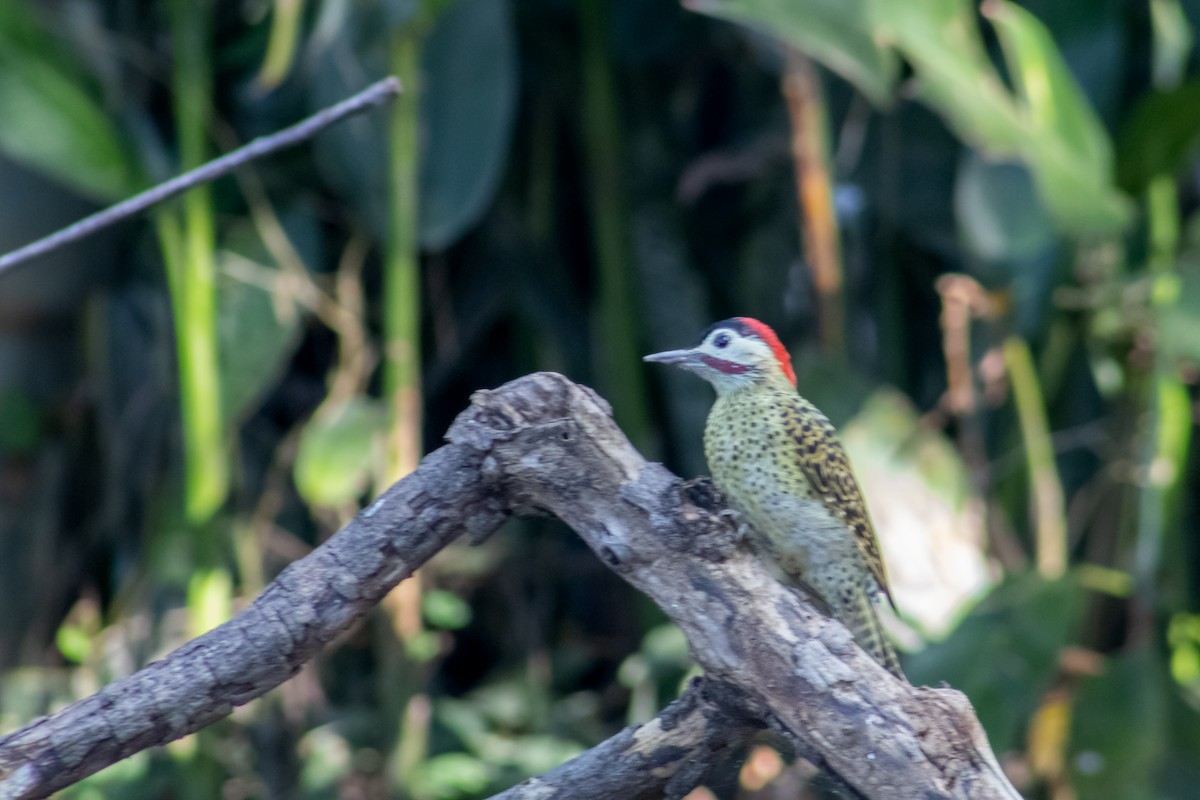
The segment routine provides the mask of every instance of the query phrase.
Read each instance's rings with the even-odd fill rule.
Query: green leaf
[[[340,727],[332,724],[311,729],[301,738],[296,749],[300,760],[297,781],[304,798],[324,798],[337,796],[339,786],[352,769],[354,751]]]
[[[79,625],[63,624],[58,628],[55,638],[56,645],[65,659],[76,664],[83,664],[91,650],[91,638],[85,629]]]
[[[1112,184],[1112,146],[1104,128],[1070,72],[1046,27],[1024,9],[1004,0],[988,0],[983,7],[999,35],[1016,88],[1016,95],[1007,87],[989,58],[979,32],[975,8],[965,0],[914,0],[868,3],[787,2],[783,0],[694,0],[691,8],[755,26],[790,42],[853,82],[877,103],[890,94],[894,76],[892,47],[913,66],[915,95],[936,110],[964,141],[996,159],[1021,159],[1030,169],[1037,187],[1058,228],[1074,235],[1114,234],[1127,226],[1132,218],[1131,204]]]
[[[1120,655],[1110,660],[1104,675],[1083,681],[1076,696],[1070,741],[1073,780],[1080,797],[1108,798],[1159,797],[1153,789],[1155,774],[1167,747],[1167,706],[1175,701],[1165,667],[1155,647],[1144,647]]]
[[[93,200],[108,201],[129,193],[132,187],[132,172],[117,132],[92,92],[81,70],[52,45],[51,37],[41,30],[24,5],[10,0],[0,0],[0,107],[3,111],[3,122],[0,126],[0,149],[15,160],[47,174]]]
[[[1193,30],[1179,0],[1150,0],[1150,14],[1153,33],[1153,84],[1164,88],[1176,84],[1187,68],[1187,62],[1194,43]]]
[[[1061,143],[1071,156],[1104,175],[1112,167],[1112,149],[1107,134],[1087,99],[1067,67],[1047,28],[1027,10],[1006,0],[988,0],[982,8],[998,34],[1021,108],[1035,131]]]
[[[218,329],[223,412],[230,423],[236,423],[253,412],[269,388],[275,384],[299,341],[299,313],[294,303],[282,288],[283,274],[276,268],[254,262],[230,251],[223,251],[217,254],[222,274],[217,286]],[[260,277],[262,282],[249,280],[250,271]]]
[[[305,426],[300,438],[294,470],[294,476],[298,490],[307,503],[320,507],[336,507],[355,501],[367,490],[376,459],[377,445],[387,423],[385,410],[376,402],[364,397],[355,397],[336,406],[323,406]]]
[[[684,4],[691,10],[756,28],[788,42],[852,83],[877,106],[890,105],[898,69],[898,59],[876,36],[872,16],[878,4],[869,0],[692,0]]]
[[[915,95],[940,114],[959,137],[994,156],[1010,155],[1017,152],[1024,131],[1008,92],[989,59],[980,36],[973,7],[964,0],[911,0],[907,2],[880,2],[877,6],[881,35],[893,43],[915,69]]]
[[[226,568],[199,569],[189,577],[188,594],[188,608],[189,624],[191,636],[198,636],[221,625],[232,617],[232,598],[233,590],[232,577]]]
[[[960,167],[954,197],[954,207],[960,233],[968,249],[978,257],[990,262],[1009,262],[1024,259],[1035,254],[1054,241],[1054,232],[1035,188],[1028,168],[1019,163],[991,161],[972,151],[967,154]]]
[[[331,127],[313,140],[312,145],[315,158],[324,180],[340,195],[340,200],[358,211],[377,238],[386,241],[388,233],[387,149],[385,143],[386,117],[380,113],[353,117]],[[307,71],[311,81],[307,97],[310,113],[314,113],[349,96],[363,87],[387,74],[387,60],[382,33],[386,28],[377,7],[352,3],[345,12],[345,17],[334,27],[332,37],[318,49],[311,70]]]
[[[436,250],[446,248],[478,222],[496,192],[506,162],[517,105],[517,50],[509,3],[505,0],[460,0],[441,13],[422,50],[424,75],[421,90],[421,109],[425,135],[422,141],[419,229],[422,247]]]
[[[1163,356],[1171,362],[1184,361],[1200,365],[1200,255],[1191,254],[1183,257],[1178,262],[1176,275],[1170,276],[1173,281],[1163,281],[1162,285],[1173,286],[1177,294],[1173,302],[1167,305],[1165,316],[1161,320],[1161,344]]]
[[[538,713],[539,700],[531,695],[528,683],[523,679],[510,678],[478,688],[465,699],[441,698],[436,703],[436,717],[439,723],[460,740],[462,748],[495,767],[515,768],[521,777],[544,772],[579,754],[583,748],[575,741],[557,736],[538,733],[522,733],[532,726],[553,726],[554,711]]]
[[[470,623],[472,616],[471,607],[454,593],[444,590],[432,590],[425,593],[422,597],[422,610],[425,618],[431,626],[449,630],[461,629]]]
[[[440,249],[449,246],[478,221],[492,200],[505,167],[517,106],[517,49],[508,0],[461,0],[443,8],[439,1],[421,9],[419,20],[438,14],[428,35],[421,44],[421,85],[404,89],[420,93],[421,121],[418,235],[423,248]],[[315,151],[329,180],[359,209],[380,239],[388,236],[388,171],[378,167],[388,161],[384,127],[376,117],[354,118],[330,129],[314,141]],[[311,100],[314,110],[342,99],[385,73],[387,62],[381,30],[384,24],[371,10],[354,6],[332,40],[321,51],[313,75]],[[407,24],[424,25],[414,17]]]
[[[1174,690],[1167,686],[1166,708],[1167,714],[1166,751],[1157,770],[1157,796],[1171,798],[1186,798],[1200,782],[1200,713],[1197,709],[1195,693],[1185,698],[1179,698]]]
[[[1183,168],[1195,152],[1200,138],[1200,79],[1194,79],[1170,91],[1152,92],[1140,98],[1121,129],[1117,151],[1117,183],[1133,195],[1144,191],[1151,180],[1160,175],[1173,175]]]
[[[403,643],[405,656],[414,662],[420,664],[429,663],[441,653],[441,638],[435,631],[427,630],[421,630],[405,639]]]
[[[1112,154],[1108,137],[1070,73],[1045,27],[1026,11],[1001,0],[990,0],[984,6],[1000,37],[1019,93],[1015,96],[1006,87],[984,49],[973,7],[962,0],[916,0],[900,3],[881,3],[877,8],[883,33],[915,68],[917,97],[934,108],[963,140],[995,159],[1018,158],[1029,166],[1037,188],[1060,230],[1076,235],[1117,232],[1131,220],[1130,203],[1111,184]]]
[[[1006,0],[988,0],[983,9],[997,31],[1016,88],[1021,112],[1031,134],[1022,138],[1022,152],[1034,171],[1038,186],[1048,205],[1066,228],[1078,233],[1118,232],[1129,223],[1132,213],[1129,201],[1112,186],[1113,158],[1110,138],[1066,65],[1046,27],[1026,10]]]
[[[996,753],[1018,747],[1027,721],[1054,678],[1060,650],[1071,643],[1083,606],[1084,593],[1079,582],[1070,577],[1049,583],[1030,573],[1006,581],[981,602],[947,640],[910,657],[905,663],[906,672],[913,685],[933,685],[945,680],[968,695]]]
[[[0,452],[31,454],[38,448],[43,435],[43,421],[41,412],[29,393],[17,387],[0,391]]]
[[[1071,159],[1058,142],[1031,138],[1025,150],[1025,160],[1031,167],[1041,194],[1061,230],[1076,235],[1100,235],[1120,233],[1132,221],[1132,208],[1129,200],[1116,189],[1109,175],[1089,171],[1089,167]]]
[[[487,788],[492,778],[492,767],[482,760],[463,753],[448,753],[433,757],[421,763],[411,780],[410,789],[415,797],[433,800],[451,800],[480,794]]]
[[[1186,691],[1193,705],[1200,699],[1200,615],[1177,611],[1171,618],[1168,628],[1167,638],[1170,649],[1170,672],[1176,683]]]
[[[536,775],[546,772],[579,755],[583,749],[577,743],[551,735],[529,735],[515,738],[511,762],[524,775]]]

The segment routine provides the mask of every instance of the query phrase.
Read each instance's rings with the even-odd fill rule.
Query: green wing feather
[[[879,549],[876,535],[860,489],[847,456],[834,427],[823,413],[808,401],[797,395],[795,416],[789,415],[789,428],[797,445],[797,456],[803,472],[816,494],[831,513],[844,522],[851,531],[873,577],[893,608],[896,608],[888,583],[885,566]]]

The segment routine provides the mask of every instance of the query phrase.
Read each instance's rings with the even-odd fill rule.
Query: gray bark
[[[460,534],[476,542],[493,533],[510,514],[551,512],[569,524],[611,569],[654,600],[683,631],[707,679],[646,725],[626,730],[567,764],[504,793],[505,798],[682,796],[699,781],[719,746],[745,743],[756,726],[769,729],[789,740],[797,751],[866,798],[1018,798],[1001,771],[965,696],[951,689],[916,688],[889,675],[856,646],[844,626],[817,613],[801,598],[779,584],[741,544],[705,483],[686,485],[660,465],[645,462],[616,426],[603,399],[557,374],[539,373],[477,395],[447,433],[448,444],[426,457],[417,471],[396,484],[321,547],[283,572],[246,610],[229,622],[90,697],[0,739],[0,798],[41,798],[144,748],[160,745],[211,724],[294,674],[301,664],[360,617],[393,586]]]

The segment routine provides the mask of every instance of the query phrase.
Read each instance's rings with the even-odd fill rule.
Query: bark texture
[[[681,797],[699,781],[718,748],[745,743],[755,728],[767,728],[787,738],[796,750],[866,798],[1019,798],[1001,771],[966,698],[955,690],[913,687],[887,673],[857,647],[843,625],[817,614],[802,598],[782,587],[739,542],[708,483],[683,483],[660,465],[645,462],[615,425],[606,403],[591,391],[553,373],[538,373],[476,396],[447,433],[448,444],[428,456],[415,473],[396,484],[321,547],[283,572],[249,608],[228,623],[76,704],[0,739],[0,798],[41,798],[125,757],[200,729],[287,679],[314,653],[358,619],[394,585],[460,534],[477,541],[493,533],[509,514],[552,512],[570,525],[611,569],[652,598],[682,629],[707,678],[650,723],[621,733],[562,767],[503,793],[505,798],[600,797]]]

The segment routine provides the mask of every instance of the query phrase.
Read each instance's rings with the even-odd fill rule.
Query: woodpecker
[[[853,471],[835,430],[824,414],[798,393],[790,356],[772,329],[758,320],[741,316],[712,324],[693,348],[649,354],[644,361],[671,364],[697,374],[715,387],[717,397],[707,420],[704,437],[705,452],[712,477],[746,527],[756,550],[782,573],[788,583],[806,593],[823,610],[846,625],[860,646],[891,673],[904,678],[895,651],[886,637],[872,603],[881,592],[894,607],[876,536]]]

